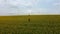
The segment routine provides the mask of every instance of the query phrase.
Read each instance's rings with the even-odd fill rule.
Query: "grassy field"
[[[0,16],[0,34],[60,34],[60,15],[32,15],[30,16]],[[30,23],[28,20],[30,17]]]

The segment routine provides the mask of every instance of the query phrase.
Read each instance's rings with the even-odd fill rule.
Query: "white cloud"
[[[53,3],[53,4],[55,11],[58,11],[56,12],[60,13],[60,2],[55,2],[57,3]]]
[[[55,0],[0,0],[0,15],[18,15],[25,14],[23,15],[28,14],[47,14],[56,13],[54,14],[59,13],[60,13],[60,2],[59,2],[56,0],[58,2],[52,2]],[[54,9],[42,8],[38,8],[36,7],[41,7],[39,6],[38,6],[39,3],[40,5],[44,4],[45,6],[41,6],[42,7],[46,7],[46,6],[45,3],[45,2],[49,4],[49,3],[53,4],[54,7],[55,5]],[[48,7],[53,7],[51,5]],[[36,4],[37,6],[35,7]],[[42,2],[42,3],[41,4],[41,2]],[[37,4],[37,3],[38,3],[38,4]]]
[[[11,5],[18,6],[18,5],[29,6],[33,5],[36,1],[37,0],[7,0],[7,3]]]
[[[15,15],[19,14],[17,15],[22,14],[28,14],[33,10],[28,9],[30,8],[23,9],[21,6],[25,7],[30,6],[32,7],[37,1],[38,0],[0,0],[0,15]]]
[[[60,7],[60,3],[53,3],[53,5],[58,6],[59,5]]]

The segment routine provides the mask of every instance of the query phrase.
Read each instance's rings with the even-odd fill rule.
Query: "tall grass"
[[[33,15],[29,16],[0,16],[0,34],[60,34],[60,16],[58,15]],[[29,23],[28,18],[30,18],[30,22]]]

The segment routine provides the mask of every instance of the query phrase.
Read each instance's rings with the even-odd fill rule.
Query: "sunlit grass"
[[[0,16],[0,34],[55,34],[53,33],[57,34],[60,34],[60,16],[58,15],[32,15],[30,16]],[[30,22],[29,23],[28,18],[30,18]]]

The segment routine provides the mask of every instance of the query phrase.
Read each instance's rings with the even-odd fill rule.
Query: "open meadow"
[[[26,16],[0,16],[0,34],[60,34],[60,15],[33,15],[29,16],[25,15]],[[28,20],[29,18],[30,20],[31,21]]]

